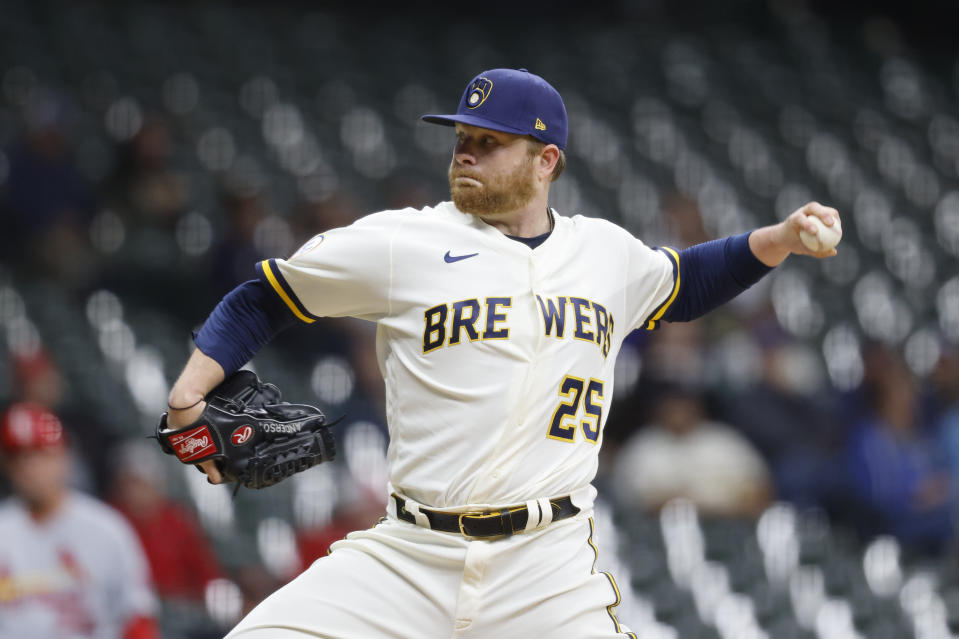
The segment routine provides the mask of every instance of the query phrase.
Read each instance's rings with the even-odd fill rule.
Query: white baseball
[[[812,251],[819,253],[830,250],[838,244],[842,236],[842,231],[840,219],[834,218],[833,226],[828,226],[818,217],[814,215],[807,216],[817,226],[817,231],[815,235],[808,233],[804,230],[800,230],[800,237],[804,245]]]

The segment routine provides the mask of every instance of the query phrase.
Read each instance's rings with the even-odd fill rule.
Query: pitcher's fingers
[[[208,460],[209,461],[200,462],[200,466],[208,476],[208,481],[213,484],[218,484],[223,482],[223,478],[214,461]]]
[[[820,218],[826,226],[832,226],[833,223],[840,218],[838,210],[834,208],[823,205],[818,202],[810,202],[803,207],[803,212],[807,215],[814,215]]]

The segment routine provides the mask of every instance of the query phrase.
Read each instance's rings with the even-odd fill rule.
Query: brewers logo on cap
[[[483,70],[470,80],[460,96],[455,114],[426,114],[420,117],[423,121],[446,126],[453,126],[458,123],[510,133],[516,135],[528,135],[546,144],[556,144],[561,150],[566,148],[568,133],[567,113],[559,93],[544,79],[523,69],[501,69]],[[489,100],[495,84],[496,97]]]
[[[472,84],[467,99],[467,104],[468,108],[473,109],[479,107],[488,97],[492,88],[492,82],[484,77],[478,77]]]

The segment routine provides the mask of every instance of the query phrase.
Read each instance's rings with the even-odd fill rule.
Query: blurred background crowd
[[[605,563],[625,586],[620,618],[644,639],[854,639],[959,637],[959,56],[934,3],[907,8],[776,0],[720,3],[616,2],[583,16],[574,3],[524,8],[493,2],[484,15],[445,16],[424,6],[373,15],[315,4],[107,3],[10,0],[0,13],[0,408],[46,425],[55,413],[63,427],[69,485],[117,508],[138,536],[159,603],[155,617],[164,638],[212,638],[351,530],[370,526],[384,509],[386,427],[371,325],[333,319],[289,330],[256,357],[250,367],[296,401],[316,403],[345,421],[338,428],[340,458],[260,494],[207,485],[203,475],[162,455],[149,436],[192,345],[191,336],[221,296],[253,274],[255,260],[288,255],[311,236],[374,211],[444,201],[453,133],[418,122],[419,114],[453,108],[466,80],[487,67],[526,67],[555,84],[570,111],[569,166],[550,194],[560,213],[608,217],[651,245],[683,247],[777,221],[813,198],[841,210],[845,235],[838,256],[826,261],[791,258],[753,289],[700,321],[629,336],[617,362],[615,396],[601,450],[599,531],[605,535]],[[0,620],[23,595],[0,562]],[[5,495],[15,488],[13,443],[4,454]]]

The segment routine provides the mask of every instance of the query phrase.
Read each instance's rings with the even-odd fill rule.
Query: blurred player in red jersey
[[[164,470],[154,447],[142,442],[133,442],[123,446],[117,458],[119,462],[113,481],[110,503],[126,517],[136,532],[143,546],[158,596],[166,602],[191,602],[202,606],[206,583],[223,575],[216,555],[192,513],[183,506],[168,498],[161,490],[165,483]]]
[[[70,458],[62,425],[55,415],[38,404],[19,403],[7,410],[0,419],[0,452],[3,467],[15,495],[0,503],[0,624],[0,639],[99,639],[154,639],[159,636],[154,618],[155,600],[149,584],[148,567],[134,532],[118,513],[100,502],[69,487]]]

